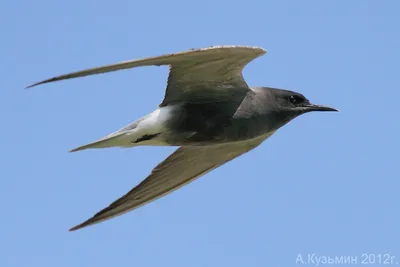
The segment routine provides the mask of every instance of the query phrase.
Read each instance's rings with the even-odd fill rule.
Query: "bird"
[[[119,147],[127,148],[138,146],[172,146],[178,148],[163,161],[156,166],[147,177],[127,193],[85,221],[71,228],[72,231],[96,224],[131,211],[170,193],[228,162],[256,148],[280,128],[295,118],[303,114],[316,111],[339,111],[338,109],[323,105],[312,104],[303,94],[289,90],[270,87],[250,87],[243,78],[243,70],[251,61],[267,53],[265,49],[255,46],[231,45],[223,45],[190,50],[181,52],[132,60],[78,71],[58,76],[38,82],[26,87],[30,88],[39,85],[69,79],[144,66],[169,66],[168,80],[163,100],[154,111],[132,123],[94,142],[74,148],[70,152],[92,149]]]

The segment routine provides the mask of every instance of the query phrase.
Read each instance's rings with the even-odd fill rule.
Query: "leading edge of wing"
[[[268,52],[263,48],[254,46],[226,45],[221,46],[213,46],[205,48],[196,49],[192,49],[187,51],[169,54],[158,56],[119,62],[118,63],[91,68],[57,76],[37,82],[26,87],[26,89],[42,84],[64,80],[109,72],[136,67],[145,66],[149,66],[153,65],[157,66],[166,65],[170,65],[174,61],[182,59],[187,55],[206,52],[210,50],[217,50],[219,49],[224,50],[228,49],[229,50],[236,51],[240,50],[247,51],[251,50],[255,52],[256,57],[260,56]]]

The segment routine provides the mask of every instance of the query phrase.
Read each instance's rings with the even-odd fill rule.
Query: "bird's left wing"
[[[124,196],[112,203],[106,208],[102,210],[86,221],[69,230],[76,230],[103,221],[130,211],[165,195],[175,190],[212,170],[237,157],[253,149],[263,142],[269,135],[254,139],[235,143],[200,147],[191,146],[179,148],[162,162],[154,168],[148,177]]]
[[[165,106],[173,102],[185,101],[196,102],[204,102],[237,101],[240,103],[243,98],[249,91],[248,86],[243,77],[242,72],[243,68],[250,62],[256,58],[266,53],[266,50],[259,47],[243,46],[214,46],[209,48],[194,49],[187,51],[171,54],[126,61],[79,71],[62,75],[41,81],[31,85],[27,88],[41,84],[75,78],[144,66],[155,66],[170,65],[170,71],[165,96],[160,106]]]

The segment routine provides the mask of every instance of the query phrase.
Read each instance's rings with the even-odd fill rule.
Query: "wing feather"
[[[170,65],[170,71],[166,93],[163,101],[159,106],[164,106],[175,101],[196,101],[196,102],[220,99],[243,97],[248,87],[242,76],[242,70],[252,60],[266,53],[264,49],[258,47],[244,46],[215,46],[201,49],[195,49],[183,52],[121,62],[109,65],[87,69],[58,76],[38,82],[28,86],[27,88],[47,83],[109,72],[143,66],[162,65]]]
[[[125,213],[157,199],[177,189],[216,168],[237,157],[255,148],[265,140],[268,136],[263,137],[247,141],[212,146],[196,147],[182,147],[178,149],[153,169],[150,175],[143,181],[122,197],[109,205],[109,206],[95,214],[92,218],[70,229],[75,230],[91,225],[96,224],[100,222]]]

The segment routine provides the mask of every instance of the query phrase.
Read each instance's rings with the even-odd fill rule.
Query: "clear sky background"
[[[340,256],[361,257],[361,253],[390,253],[400,261],[399,149],[400,59],[400,1],[231,1],[118,1],[52,1],[48,0],[26,1],[17,0],[0,2],[1,61],[0,98],[1,137],[0,142],[0,267],[36,266],[45,267],[166,266],[177,267],[200,266],[296,266],[297,255]],[[104,64],[219,44],[258,45],[268,50],[267,54],[248,65],[243,74],[250,85],[286,88],[303,93],[313,102],[339,108],[341,113],[311,113],[295,119],[256,149],[163,198],[125,215],[76,232],[67,231],[125,193],[147,176],[153,167],[175,149],[170,147],[141,147],[126,149],[89,150],[77,153],[66,153],[70,149],[108,134],[152,111],[162,101],[168,71],[167,67],[147,67],[66,81],[24,90],[25,85],[60,74]]]

